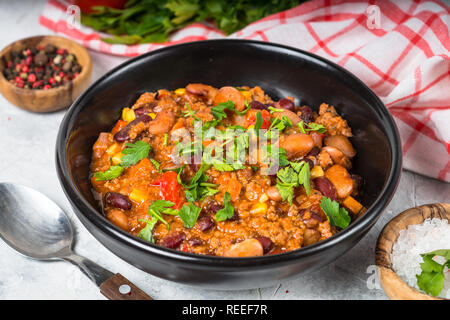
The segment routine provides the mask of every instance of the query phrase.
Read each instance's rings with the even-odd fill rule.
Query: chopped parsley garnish
[[[167,229],[170,229],[170,225],[168,223],[162,216],[162,214],[177,215],[178,211],[170,208],[176,204],[172,202],[164,200],[155,200],[148,208],[148,213],[152,218],[152,220],[158,220],[160,221],[166,225]]]
[[[310,170],[308,162],[305,161],[298,172],[298,174],[299,184],[303,185],[308,196],[311,192],[310,181]]]
[[[196,116],[195,115],[196,111],[195,113],[191,108],[188,103],[185,103],[185,107],[189,110],[182,111],[183,118],[184,117],[193,117],[195,120],[200,121],[202,120]]]
[[[438,296],[443,289],[445,276],[444,275],[444,269],[446,265],[450,269],[450,249],[444,249],[442,250],[437,250],[429,253],[421,254],[424,262],[420,264],[422,271],[420,275],[416,275],[418,287],[425,292],[434,296]],[[433,260],[433,257],[437,255],[444,258],[445,262],[441,264]]]
[[[168,134],[166,133],[165,132],[164,137],[163,146],[166,146],[168,141]]]
[[[312,122],[308,124],[306,124],[306,128],[304,122],[305,121],[301,121],[297,124],[303,134],[309,131],[315,131],[319,133],[324,133],[327,131],[325,127],[323,125]]]
[[[201,200],[207,196],[212,196],[218,192],[216,184],[211,183],[207,183],[208,177],[204,172],[210,167],[206,165],[202,165],[194,176],[190,181],[189,185],[184,185],[185,189],[185,195],[187,200],[193,202],[199,200]]]
[[[224,208],[217,211],[216,216],[216,221],[224,221],[233,217],[234,213],[234,209],[230,201],[231,201],[231,197],[229,193],[225,191],[223,206],[224,204]]]
[[[147,143],[143,141],[138,141],[135,143],[127,143],[125,144],[126,148],[121,151],[124,155],[121,160],[120,165],[120,166],[125,167],[131,166],[134,165],[144,158],[148,157],[148,156],[150,149],[150,145]]]
[[[94,177],[99,181],[111,180],[116,178],[120,176],[124,170],[124,167],[120,166],[109,166],[111,167],[107,170],[103,172],[98,172],[94,173]]]
[[[153,164],[157,171],[158,170],[159,172],[160,168],[160,164],[154,159],[149,159],[152,164]]]
[[[189,203],[188,205],[183,205],[183,207],[179,210],[178,214],[181,219],[183,222],[185,227],[188,228],[192,228],[195,224],[198,218],[201,211],[201,208],[197,206],[190,202]]]
[[[154,243],[153,232],[153,230],[158,220],[154,218],[150,221],[142,219],[138,219],[138,221],[143,222],[147,223],[146,224],[144,228],[140,230],[139,234],[138,232],[138,237],[149,242],[150,242]]]
[[[328,218],[331,226],[336,226],[345,229],[350,223],[351,219],[348,213],[344,208],[340,208],[338,202],[331,199],[327,197],[322,197],[321,203],[320,205],[322,209]]]
[[[218,105],[211,108],[211,111],[213,115],[216,119],[220,121],[227,117],[225,110],[229,110],[234,112],[238,115],[242,115],[246,114],[251,107],[245,101],[246,108],[242,111],[238,111],[235,107],[234,103],[230,100],[229,101],[221,103],[218,104]]]
[[[267,108],[271,111],[268,111],[272,114],[276,112],[284,112],[284,109],[272,107],[270,106]]]
[[[292,122],[288,117],[284,115],[280,117],[280,116],[271,119],[271,124],[265,135],[268,139],[275,138],[277,138],[281,132],[282,132],[287,128],[292,126]]]
[[[263,119],[262,114],[259,110],[256,114],[256,121],[254,125],[254,131],[257,137],[258,135],[259,137],[259,131],[261,130],[263,123],[264,120]]]
[[[287,161],[286,157],[286,161],[291,165],[282,169],[277,172],[277,178],[278,178],[276,186],[279,191],[283,201],[287,200],[292,205],[294,190],[294,188],[303,185],[307,194],[309,195],[311,191],[310,182],[310,172],[309,165],[306,161],[302,161],[298,163],[292,162]]]
[[[285,167],[287,168],[280,169],[277,173],[277,178],[278,178],[276,186],[280,194],[283,201],[287,200],[292,205],[294,190],[293,188],[298,186],[298,175],[292,167]]]
[[[99,181],[111,180],[116,178],[120,176],[124,170],[124,168],[134,165],[141,160],[147,157],[151,148],[150,145],[142,141],[138,141],[135,143],[125,143],[126,148],[122,152],[123,156],[119,165],[117,166],[112,166],[107,170],[103,172],[98,172],[94,173],[94,177]]]

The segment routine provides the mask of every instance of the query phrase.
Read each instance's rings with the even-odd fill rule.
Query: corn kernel
[[[180,96],[185,94],[186,91],[185,88],[180,88],[175,90],[175,94]]]
[[[148,199],[148,195],[147,192],[134,188],[128,197],[134,201],[139,202],[143,202],[147,200]]]
[[[260,203],[265,203],[268,199],[268,197],[266,193],[262,194],[262,195],[259,200]]]
[[[148,113],[149,116],[153,119],[155,119],[156,118],[156,114],[154,113]]]
[[[111,156],[119,152],[121,148],[120,148],[119,144],[115,143],[111,145],[106,151],[107,155]]]
[[[266,203],[255,203],[251,208],[250,213],[253,214],[264,214],[268,211],[267,210],[268,207]]]
[[[312,170],[311,171],[311,177],[314,179],[315,178],[324,176],[324,172],[322,168],[319,166],[314,166]]]
[[[251,91],[247,91],[245,90],[246,91],[241,91],[241,94],[245,97],[243,98],[247,101],[251,101],[252,100],[252,96],[250,92]]]
[[[113,165],[117,165],[121,163],[121,158],[122,160],[123,155],[120,151],[119,153],[116,153],[115,155],[111,157],[111,161]]]
[[[124,108],[122,112],[122,119],[127,122],[130,122],[136,119],[135,111],[129,108]]]
[[[254,127],[254,125],[250,125],[247,129],[253,129]]]

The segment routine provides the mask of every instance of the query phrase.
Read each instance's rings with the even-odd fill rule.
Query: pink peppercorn
[[[32,83],[36,81],[36,75],[34,74],[29,74],[27,78],[27,81]]]

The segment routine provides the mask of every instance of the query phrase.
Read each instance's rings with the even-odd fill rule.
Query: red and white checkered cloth
[[[352,72],[365,82],[383,101],[395,119],[401,135],[405,168],[431,177],[450,182],[450,40],[449,36],[450,8],[438,0],[382,0],[378,1],[312,0],[287,11],[269,16],[250,25],[234,34],[230,38],[263,40],[291,46],[312,52],[335,62]],[[185,42],[226,37],[211,25],[195,23],[173,34],[169,42],[162,44],[148,44],[128,46],[107,44],[99,40],[104,35],[84,26],[77,30],[69,28],[66,22],[66,9],[70,2],[62,0],[49,0],[40,20],[41,24],[54,31],[69,37],[91,49],[117,55],[134,56],[166,46]],[[379,28],[373,28],[376,11],[371,5],[378,6],[380,14]]]

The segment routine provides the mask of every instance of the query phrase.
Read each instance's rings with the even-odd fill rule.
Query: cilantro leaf
[[[185,227],[188,228],[192,228],[195,224],[198,218],[201,211],[201,208],[190,202],[189,203],[188,205],[182,205],[184,206],[180,209],[178,214],[181,219],[183,222]]]
[[[124,170],[125,169],[121,166],[109,166],[111,167],[107,170],[103,172],[98,172],[94,173],[94,177],[95,177],[97,181],[101,181],[110,180],[114,179],[120,176]]]
[[[225,192],[223,205],[224,203],[224,208],[217,211],[216,216],[216,221],[224,221],[233,217],[234,213],[234,209],[230,201],[231,201],[231,197],[229,193],[227,192]]]
[[[282,169],[277,172],[277,178],[278,178],[276,186],[281,196],[283,201],[288,200],[289,204],[293,205],[292,204],[294,191],[294,187],[298,187],[298,175],[292,167],[287,167]]]
[[[262,113],[259,110],[256,114],[256,121],[254,125],[254,131],[257,137],[258,135],[259,137],[259,131],[260,131],[262,127],[263,121]]]
[[[193,202],[199,200],[201,200],[207,196],[212,196],[218,192],[216,184],[211,183],[207,183],[208,177],[205,172],[209,167],[209,165],[202,165],[194,176],[190,181],[189,185],[185,185],[186,190],[185,191],[185,195],[188,201]]]
[[[444,275],[443,273],[444,265],[441,265],[432,259],[434,255],[422,255],[424,262],[420,264],[422,271],[420,275],[416,275],[418,287],[425,292],[434,296],[438,296],[441,291],[442,291],[444,283]]]
[[[148,156],[150,149],[150,145],[147,143],[143,141],[138,141],[135,143],[126,143],[125,145],[126,147],[122,152],[124,155],[121,160],[120,166],[125,167],[131,166],[134,165],[144,158],[148,157]]]
[[[281,197],[283,201],[288,200],[288,202],[292,205],[294,189],[293,191],[293,185],[291,184],[283,183],[279,181],[278,181],[276,185],[276,187],[280,193]]]
[[[445,276],[444,275],[444,268],[447,264],[448,268],[450,265],[450,249],[444,249],[426,253],[421,255],[424,262],[420,264],[422,271],[420,275],[416,275],[418,287],[425,292],[434,296],[438,296],[443,289]],[[442,256],[446,261],[442,265],[432,259],[435,255]]]
[[[327,197],[322,197],[321,203],[320,205],[322,209],[327,216],[331,226],[336,226],[345,229],[350,223],[351,219],[347,211],[343,208],[339,208],[339,203]]]
[[[303,185],[306,191],[307,195],[310,195],[311,191],[310,182],[310,170],[308,162],[304,161],[302,161],[303,163],[298,175],[299,184]]]
[[[309,123],[308,126],[309,128],[306,129],[306,131],[315,131],[319,133],[325,133],[327,131],[325,127],[323,125],[312,122],[313,123]]]
[[[148,213],[152,218],[153,219],[158,220],[165,224],[168,230],[170,227],[167,221],[163,218],[162,213],[166,214],[175,215],[177,214],[177,210],[174,210],[170,208],[176,204],[174,203],[169,201],[163,200],[155,200],[148,208]]]
[[[225,110],[229,110],[234,112],[238,115],[242,115],[246,114],[251,107],[246,103],[245,102],[246,108],[242,111],[238,111],[235,106],[233,102],[229,99],[228,101],[220,103],[218,105],[211,108],[211,111],[214,117],[219,121],[223,120],[223,118],[227,118],[227,114],[226,114]]]
[[[304,121],[301,121],[297,124],[300,129],[301,132],[305,134],[308,132],[306,131],[315,131],[319,133],[326,133],[327,130],[326,129],[323,125],[312,122],[308,124],[306,124],[306,129],[305,126]]]
[[[139,231],[138,236],[140,238],[149,242],[150,242],[154,243],[153,234],[153,230],[158,220],[157,219],[153,219],[149,221],[147,220],[142,219],[138,219],[138,221],[147,223],[146,224],[145,227]]]
[[[152,164],[153,164],[157,171],[158,170],[159,172],[160,168],[160,164],[154,159],[149,159]]]

